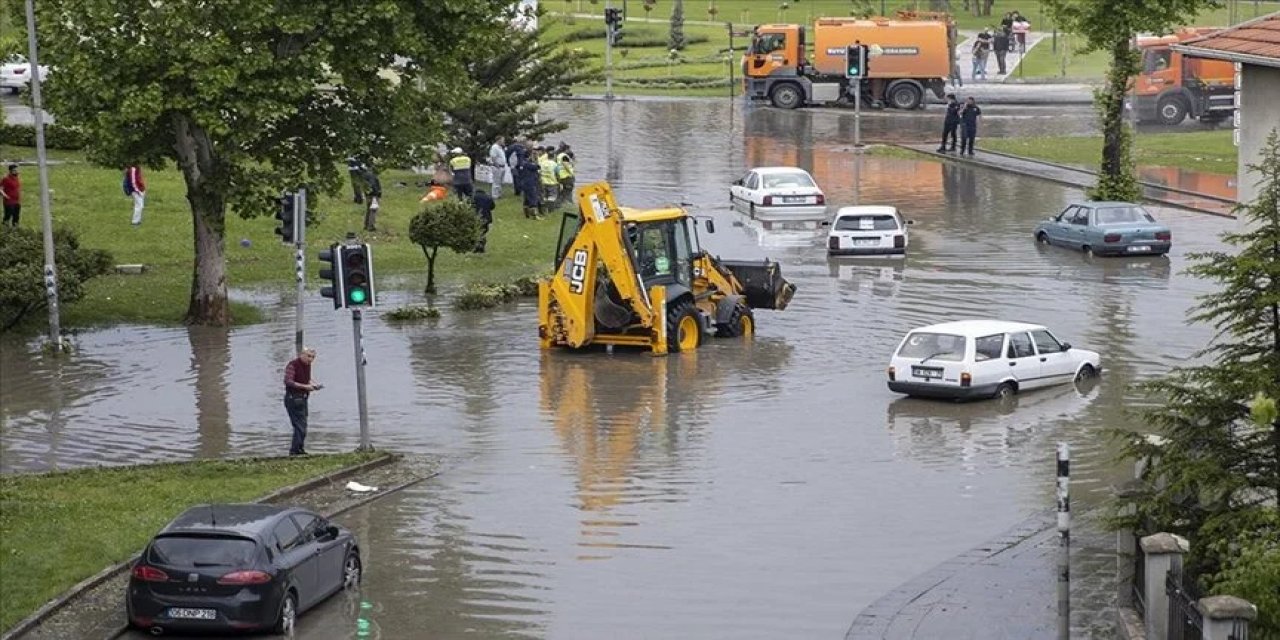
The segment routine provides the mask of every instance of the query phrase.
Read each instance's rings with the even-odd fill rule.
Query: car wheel
[[[1097,373],[1093,366],[1089,364],[1085,364],[1078,372],[1076,376],[1076,381],[1079,381],[1095,377]]]
[[[352,550],[347,556],[344,562],[343,577],[343,590],[349,590],[354,589],[360,584],[362,576],[362,564],[358,553]]]
[[[1172,126],[1181,124],[1186,117],[1189,109],[1188,105],[1185,99],[1179,96],[1170,96],[1160,100],[1157,106],[1157,113],[1159,121],[1163,124]]]
[[[1046,233],[1042,231],[1036,235],[1036,240],[1043,244],[1050,244]]]
[[[801,90],[797,85],[790,83],[786,83],[777,86],[772,92],[771,99],[773,106],[784,109],[794,109],[802,105],[803,97]]]
[[[752,217],[754,217],[756,213],[756,206],[754,202],[750,202],[748,207],[749,213]]]
[[[919,87],[913,84],[907,83],[895,85],[889,92],[888,101],[894,108],[904,110],[913,110],[923,104],[923,94]]]
[[[276,623],[274,627],[273,632],[278,635],[292,636],[296,627],[297,611],[297,600],[294,592],[291,590],[286,593],[281,605],[280,612]]]
[[[996,389],[992,398],[1003,401],[1011,400],[1016,395],[1017,391],[1016,386],[1012,383],[1006,382],[1000,384]]]
[[[1087,258],[1091,258],[1095,256],[1093,249],[1089,245],[1085,245],[1081,247],[1084,254]]]

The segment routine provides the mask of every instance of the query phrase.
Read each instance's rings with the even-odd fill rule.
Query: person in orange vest
[[[432,201],[444,199],[448,194],[448,190],[433,179],[428,184],[428,190],[420,200],[420,203],[426,203]]]

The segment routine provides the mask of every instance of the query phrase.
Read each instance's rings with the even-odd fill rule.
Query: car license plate
[[[1126,250],[1129,252],[1149,252],[1151,249],[1151,247],[1147,245],[1129,245]]]
[[[803,204],[807,202],[808,198],[804,197],[783,197],[781,199],[783,203],[788,204]]]
[[[176,619],[188,619],[211,620],[216,619],[216,610],[212,609],[171,608],[168,611],[169,617]]]
[[[852,241],[854,246],[875,246],[879,244],[879,240],[875,238],[856,238]]]
[[[942,379],[943,370],[939,368],[932,368],[913,366],[912,371],[913,376],[922,378],[933,379]]]

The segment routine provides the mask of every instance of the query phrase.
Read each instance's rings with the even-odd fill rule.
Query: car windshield
[[[835,225],[834,229],[838,231],[861,231],[884,230],[897,230],[899,226],[895,218],[890,215],[867,215],[863,216],[840,216]]]
[[[150,551],[150,561],[158,565],[191,567],[202,566],[243,566],[249,564],[257,545],[248,538],[221,536],[184,536],[165,536],[158,538],[152,543]]]
[[[897,355],[904,358],[918,358],[931,360],[954,361],[960,361],[964,359],[965,337],[960,335],[939,333],[921,332],[912,332],[902,345]]]
[[[763,186],[767,189],[778,188],[801,187],[812,187],[816,186],[814,182],[807,174],[801,173],[782,173],[778,174],[764,174]]]
[[[1096,224],[1100,226],[1130,224],[1154,223],[1155,219],[1140,207],[1109,207],[1096,210]]]

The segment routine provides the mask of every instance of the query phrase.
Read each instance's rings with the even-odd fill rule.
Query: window
[[[299,529],[292,519],[285,517],[273,528],[273,533],[276,543],[277,548],[282,551],[290,549],[297,545],[300,541],[301,533]]]
[[[1062,351],[1061,343],[1047,331],[1043,330],[1038,330],[1031,333],[1034,342],[1040,354],[1055,353]]]
[[[1075,225],[1088,226],[1088,219],[1089,209],[1084,207],[1076,207],[1075,211],[1074,211],[1070,220],[1071,224]]]
[[[164,536],[158,538],[152,543],[149,554],[149,561],[155,564],[167,566],[195,567],[204,566],[239,566],[248,565],[251,561],[257,545],[251,540],[238,537],[212,536]]]
[[[905,340],[898,353],[898,357],[950,361],[962,361],[964,357],[965,345],[965,337],[961,335],[920,332],[914,332]]]
[[[1026,333],[1016,333],[1009,336],[1008,358],[1021,358],[1035,356],[1030,336]]]
[[[301,540],[306,541],[314,539],[321,522],[319,517],[312,514],[294,514],[292,517],[299,528],[301,532]]]
[[[1133,224],[1154,223],[1155,219],[1140,207],[1109,207],[1096,210],[1096,224],[1100,226]]]
[[[782,49],[785,45],[785,34],[775,34],[763,34],[755,38],[751,46],[749,53],[758,54],[767,54]]]
[[[753,190],[759,188],[759,175],[753,172],[748,175],[745,184],[746,187]]]
[[[1075,211],[1080,207],[1074,206],[1069,206],[1055,218],[1056,221],[1064,223],[1068,223],[1074,216]]]
[[[1170,65],[1172,52],[1170,49],[1150,49],[1146,51],[1143,62],[1143,71],[1148,74],[1153,73],[1167,69]]]
[[[890,215],[869,215],[867,216],[841,216],[836,222],[834,229],[838,231],[861,231],[884,230],[896,230],[900,228],[897,219]]]
[[[764,176],[764,188],[768,189],[794,187],[812,187],[817,186],[808,174],[794,172],[796,173],[790,173],[768,174]]]
[[[998,334],[994,335],[976,338],[975,343],[975,361],[981,361],[999,358],[1002,351],[1004,340],[1004,334]]]

